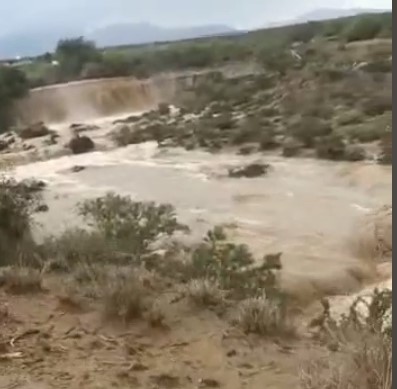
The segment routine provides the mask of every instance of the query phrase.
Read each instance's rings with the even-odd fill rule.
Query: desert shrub
[[[359,124],[363,122],[365,118],[365,116],[361,111],[356,109],[354,109],[344,112],[339,116],[338,116],[336,120],[338,125],[344,126],[346,125]]]
[[[377,388],[392,389],[392,333],[391,324],[392,292],[388,290],[381,291],[375,290],[369,300],[362,297],[355,300],[351,306],[348,313],[338,319],[331,316],[331,308],[328,302],[323,303],[324,311],[321,317],[316,322],[320,327],[320,339],[334,352],[326,357],[312,361],[304,366],[301,376],[302,388],[307,389],[327,388],[334,389],[373,389]]]
[[[358,334],[356,340],[344,346],[343,349],[324,358],[318,359],[307,363],[301,374],[301,387],[304,389],[316,389],[320,388],[335,389],[392,389],[392,346],[391,341],[380,335],[368,334]]]
[[[258,54],[259,60],[264,66],[265,70],[276,73],[281,77],[286,75],[288,71],[294,68],[297,63],[294,58],[288,50],[281,46],[270,46],[262,49],[260,53]]]
[[[0,177],[0,265],[9,264],[26,255],[33,256],[32,249],[34,245],[31,233],[32,219],[32,215],[40,202],[41,198],[40,191],[36,189],[28,183],[24,182],[17,182],[12,179]]]
[[[150,245],[163,236],[169,236],[179,230],[187,231],[187,227],[181,224],[177,220],[175,210],[173,206],[166,204],[162,204],[158,205],[152,202],[135,202],[128,196],[121,196],[109,192],[106,196],[100,197],[93,200],[87,200],[79,205],[79,213],[87,219],[98,233],[102,234],[104,238],[116,246],[119,251],[131,254],[137,259],[141,259],[141,256],[149,250]]]
[[[385,112],[392,111],[392,98],[391,94],[376,94],[364,100],[362,109],[365,114],[369,116],[375,116],[384,114]]]
[[[248,117],[243,121],[239,127],[233,134],[231,137],[231,143],[235,145],[239,145],[250,142],[254,142],[259,140],[261,135],[264,130],[264,126],[259,117]]]
[[[80,77],[82,71],[85,65],[89,63],[96,63],[101,61],[102,56],[99,50],[98,51],[93,42],[87,41],[81,37],[77,38],[67,39],[58,42],[55,55],[60,64],[59,71],[65,81]]]
[[[136,276],[130,271],[125,272],[117,271],[109,274],[101,285],[100,284],[101,291],[99,292],[103,306],[103,313],[105,318],[109,320],[120,320],[126,323],[136,319],[142,318],[148,306],[147,303],[145,290],[142,284]]]
[[[335,160],[341,160],[345,159],[345,155],[346,147],[344,142],[342,138],[336,134],[332,134],[330,135],[318,138],[316,142],[316,151],[318,158],[324,159]]]
[[[21,98],[28,94],[29,88],[27,77],[24,73],[17,68],[0,65],[0,133],[5,132],[13,123],[12,105],[16,100]]]
[[[265,336],[293,334],[293,328],[290,322],[284,305],[279,301],[274,299],[270,299],[265,296],[259,296],[250,298],[241,302],[238,308],[238,312],[236,320],[236,324],[246,333],[254,333]]]
[[[339,134],[347,138],[352,141],[357,141],[363,143],[367,143],[379,140],[385,133],[385,126],[381,123],[377,121],[369,121],[361,124],[345,126],[338,131]]]
[[[271,150],[276,148],[280,145],[275,136],[275,134],[273,130],[269,128],[262,132],[262,133],[259,138],[259,143],[260,149],[264,151],[267,150]]]
[[[392,61],[388,59],[379,59],[377,60],[373,60],[369,62],[368,63],[363,69],[367,72],[370,73],[391,73],[392,71]]]
[[[292,137],[287,137],[284,141],[282,145],[282,155],[285,157],[293,157],[299,155],[300,152],[304,146],[303,144],[296,139]]]
[[[331,82],[337,82],[343,80],[346,76],[346,71],[335,66],[325,66],[321,71],[321,75],[324,80]]]
[[[313,21],[297,25],[292,27],[292,30],[290,34],[290,38],[289,38],[291,42],[301,42],[306,43],[311,41],[318,33],[320,31],[321,23]]]
[[[94,263],[112,261],[116,261],[121,254],[116,255],[117,251],[110,241],[106,240],[100,232],[86,230],[79,228],[75,229],[68,229],[58,236],[47,237],[40,246],[39,250],[43,258],[49,258],[53,263],[54,269],[67,270],[72,267],[81,263]]]
[[[43,291],[42,282],[42,276],[40,272],[36,270],[30,268],[18,267],[13,267],[4,271],[0,273],[0,286],[3,286],[8,293],[15,294],[28,294],[35,293]]]
[[[342,19],[337,19],[333,20],[327,21],[324,24],[323,31],[323,35],[327,37],[336,37],[340,36],[344,29],[346,25],[346,21]]]
[[[306,147],[312,147],[315,143],[317,137],[322,137],[327,136],[333,131],[329,124],[318,118],[310,116],[305,116],[299,118],[296,122],[291,124],[287,130],[290,135],[294,137],[298,140],[302,142]]]
[[[253,256],[245,245],[240,245],[228,242],[225,233],[220,226],[208,232],[202,243],[191,252],[191,258],[182,269],[183,277],[189,279],[204,279],[213,281],[219,284],[220,289],[225,291],[227,296],[235,298],[243,298],[260,294],[265,290],[271,296],[280,296],[281,292],[278,286],[277,278],[274,272],[281,269],[280,254],[273,256],[266,256],[260,266],[255,266],[255,262]]]
[[[382,21],[378,15],[364,15],[360,17],[353,19],[352,24],[348,25],[344,33],[345,38],[348,42],[355,41],[372,39],[376,37],[380,33],[382,29]]]
[[[192,301],[195,305],[203,307],[215,306],[221,303],[224,298],[224,294],[220,288],[219,284],[215,281],[208,279],[193,279],[186,284],[185,292],[190,301]]]
[[[344,158],[345,160],[353,162],[361,161],[366,159],[366,154],[365,150],[361,145],[355,144],[350,144],[345,147]]]

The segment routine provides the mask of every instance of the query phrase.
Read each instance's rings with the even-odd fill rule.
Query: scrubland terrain
[[[218,388],[391,389],[391,353],[392,157],[391,41],[386,30],[361,21],[354,24],[327,24],[321,35],[318,23],[294,30],[294,41],[262,55],[260,64],[250,53],[248,62],[241,65],[241,46],[253,51],[255,34],[235,42],[240,64],[208,63],[199,71],[180,69],[138,81],[130,72],[123,77],[54,85],[32,90],[28,96],[15,94],[13,125],[7,120],[7,131],[0,135],[0,342],[0,388]]]

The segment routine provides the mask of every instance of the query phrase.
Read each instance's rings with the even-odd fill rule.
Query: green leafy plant
[[[187,231],[187,227],[179,223],[177,219],[174,207],[167,204],[162,204],[158,205],[153,202],[135,202],[128,196],[121,196],[113,193],[109,193],[105,196],[92,200],[88,200],[79,205],[79,213],[86,218],[91,224],[94,229],[103,235],[104,239],[114,243],[118,250],[132,254],[137,259],[141,259],[143,254],[147,253],[151,244],[163,236],[169,236],[178,231]]]

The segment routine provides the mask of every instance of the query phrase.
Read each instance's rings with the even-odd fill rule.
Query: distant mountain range
[[[123,23],[121,24],[114,24],[99,28],[86,35],[87,38],[96,42],[98,46],[102,47],[133,44],[140,44],[164,41],[174,41],[209,36],[221,35],[237,33],[238,31],[228,26],[218,25],[199,26],[188,28],[166,28],[146,23],[132,24]]]
[[[0,58],[13,58],[17,56],[35,56],[49,51],[53,51],[59,39],[70,37],[84,36],[86,38],[93,41],[100,47],[134,44],[143,44],[147,43],[173,41],[210,36],[226,35],[238,33],[239,31],[228,26],[218,25],[212,25],[182,28],[166,28],[144,23],[135,24],[117,23],[93,30],[85,34],[81,31],[73,31],[66,28],[47,28],[31,31],[21,32],[0,37]]]
[[[275,27],[303,23],[311,21],[317,21],[328,20],[359,15],[362,14],[381,13],[386,12],[390,12],[390,10],[360,8],[342,9],[323,8],[315,10],[300,16],[295,19],[289,20],[273,23],[266,25],[269,27]]]
[[[136,24],[123,22],[110,24],[106,26],[94,29],[88,33],[84,33],[84,28],[77,28],[65,25],[54,25],[28,29],[0,37],[0,58],[14,58],[18,56],[36,56],[49,51],[53,51],[59,39],[70,37],[83,36],[94,41],[100,47],[158,42],[173,41],[210,36],[230,35],[244,32],[225,25],[212,25],[182,28],[167,28],[145,23]],[[318,20],[323,20],[356,15],[364,13],[387,12],[373,9],[317,9],[296,19],[272,24],[264,27],[272,27]]]

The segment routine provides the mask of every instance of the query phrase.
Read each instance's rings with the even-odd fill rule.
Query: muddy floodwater
[[[354,234],[355,224],[367,212],[392,201],[392,180],[391,169],[371,163],[338,163],[308,159],[287,159],[273,155],[240,156],[230,153],[211,154],[201,151],[187,151],[179,149],[158,149],[156,144],[148,143],[104,152],[100,151],[78,156],[68,156],[18,167],[15,173],[18,178],[34,178],[44,180],[48,185],[45,195],[50,211],[38,217],[37,237],[52,233],[58,233],[68,227],[81,225],[81,220],[75,212],[75,204],[83,199],[98,196],[110,191],[132,196],[135,200],[148,200],[174,204],[181,219],[192,227],[192,235],[186,239],[198,239],[212,225],[226,223],[232,237],[248,244],[259,258],[265,253],[282,252],[285,267],[284,276],[290,284],[301,285],[303,281],[310,281],[316,288],[343,293],[355,290],[357,281],[351,274],[356,274],[361,265],[360,260],[354,256],[349,245],[349,238]],[[271,165],[271,169],[266,176],[252,179],[232,179],[227,176],[227,168],[258,159]],[[75,165],[83,166],[84,170],[74,174],[71,169]]]

